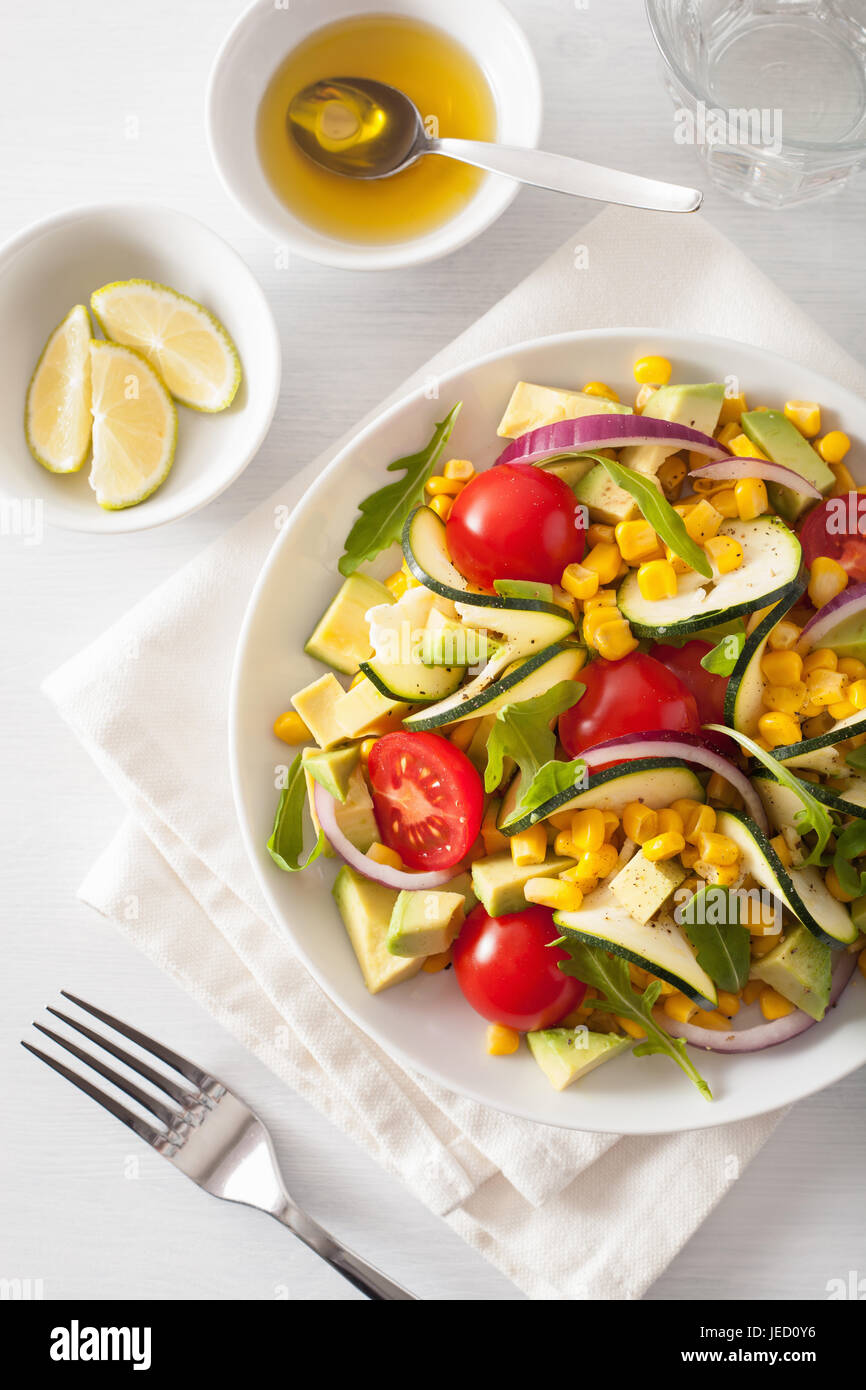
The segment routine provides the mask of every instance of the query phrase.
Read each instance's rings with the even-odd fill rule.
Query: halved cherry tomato
[[[580,672],[579,680],[587,687],[578,702],[559,717],[559,736],[569,756],[573,758],[594,745],[622,735],[665,730],[697,734],[701,724],[695,697],[677,674],[650,655],[635,652],[616,662],[597,657]],[[610,766],[619,760],[613,757]]]
[[[446,541],[452,561],[469,582],[490,591],[496,579],[514,579],[559,584],[565,566],[582,558],[585,543],[582,509],[576,505],[574,494],[561,478],[532,465],[501,464],[479,474],[456,497],[446,524]]]
[[[727,678],[705,670],[701,664],[702,659],[713,649],[713,644],[696,638],[679,648],[666,644],[656,644],[651,649],[649,655],[660,662],[669,670],[673,672],[694,696],[701,724],[725,724],[724,710],[725,694],[728,682]],[[735,743],[723,735],[704,731],[703,735],[728,756],[736,750]]]
[[[800,531],[804,562],[810,569],[818,555],[835,559],[855,582],[866,582],[866,496],[853,491],[837,498],[830,498],[809,512]]]
[[[480,776],[466,755],[443,737],[429,732],[394,732],[377,739],[369,754],[368,769],[376,819],[382,842],[397,852],[407,868],[433,870],[454,867],[465,856],[480,832],[484,795]]]
[[[483,1017],[521,1031],[531,1031],[553,1026],[581,1003],[586,991],[586,984],[559,971],[558,963],[569,958],[567,952],[550,944],[563,934],[555,925],[550,909],[534,905],[495,919],[479,903],[468,916],[454,945],[452,958],[458,983],[469,1004]]]

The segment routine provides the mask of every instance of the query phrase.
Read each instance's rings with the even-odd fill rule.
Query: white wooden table
[[[38,548],[0,537],[0,599],[4,652],[0,707],[4,963],[0,975],[0,1081],[5,1137],[0,1156],[0,1277],[42,1279],[45,1297],[336,1299],[356,1294],[280,1228],[252,1212],[212,1203],[24,1053],[17,1041],[31,1018],[65,986],[100,1001],[223,1074],[273,1123],[294,1193],[321,1220],[426,1299],[506,1299],[520,1297],[514,1288],[217,1027],[182,991],[140,957],[75,898],[76,886],[117,825],[119,808],[94,768],[37,692],[41,678],[264,497],[520,280],[594,209],[528,189],[486,236],[448,260],[407,272],[362,276],[301,263],[278,269],[273,245],[225,197],[209,162],[203,127],[205,75],[240,0],[63,3],[8,4],[0,62],[0,238],[66,205],[121,196],[161,200],[205,219],[239,248],[271,298],[282,333],[285,378],[278,413],[267,444],[239,482],[203,513],[168,529],[109,540],[51,531]],[[866,1269],[862,1166],[866,1126],[866,1070],[799,1106],[650,1293],[654,1299],[821,1299],[828,1280]],[[545,140],[550,148],[685,182],[700,181],[693,154],[677,146],[640,0],[511,0],[541,63],[547,102]],[[708,191],[706,214],[854,354],[860,353],[866,274],[862,254],[866,178],[834,200],[770,216]]]

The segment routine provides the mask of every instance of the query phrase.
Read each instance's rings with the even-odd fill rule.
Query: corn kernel
[[[593,546],[584,557],[584,567],[596,573],[600,584],[611,584],[618,575],[621,558],[618,546],[612,540],[601,542]]]
[[[734,490],[729,486],[724,489],[713,494],[713,507],[726,519],[733,519],[738,518],[739,514]]]
[[[719,773],[715,772],[711,774],[707,784],[706,791],[708,798],[725,806],[734,807],[737,803],[738,797],[736,792],[728,780]]]
[[[609,841],[619,828],[620,824],[619,818],[614,812],[607,810],[603,810],[603,814],[605,825],[605,840]]]
[[[751,937],[750,950],[752,957],[758,959],[765,955],[779,944],[782,938],[779,933],[757,933],[753,932]]]
[[[547,835],[543,824],[538,823],[510,837],[510,845],[512,860],[515,866],[520,867],[536,865],[544,862],[547,851]]]
[[[667,831],[652,838],[644,843],[642,848],[645,858],[652,862],[658,862],[674,858],[682,852],[685,847],[685,840],[683,835],[675,831]]]
[[[856,711],[866,709],[866,679],[857,679],[849,683],[845,690],[845,697],[854,707]]]
[[[698,848],[686,844],[680,855],[681,861],[684,867],[689,870],[693,869],[700,858]]]
[[[577,886],[585,897],[594,892],[598,885],[598,879],[594,876],[587,874],[581,865],[578,863],[560,872],[558,878],[566,882]]]
[[[740,392],[729,395],[726,390],[719,416],[719,423],[723,425],[739,421],[740,417],[747,409],[745,394]]]
[[[800,724],[794,717],[788,714],[775,712],[768,712],[760,717],[758,721],[758,728],[761,736],[772,749],[800,742],[802,737]]]
[[[792,400],[785,403],[784,412],[786,417],[805,437],[810,439],[819,434],[821,427],[821,412],[818,403]]]
[[[722,515],[708,499],[704,498],[690,510],[684,521],[685,528],[692,540],[701,545],[706,544],[711,538],[715,537],[724,519]]]
[[[589,612],[584,618],[582,630],[584,642],[590,646],[596,646],[599,632],[607,625],[614,624],[619,624],[623,621],[619,612],[615,607],[603,606]]]
[[[615,1021],[628,1036],[636,1040],[641,1040],[645,1038],[646,1034],[642,1026],[633,1019],[614,1015]]]
[[[596,381],[592,381],[583,386],[583,394],[610,399],[615,402],[619,402],[619,396],[613,389],[604,383]]]
[[[838,660],[837,669],[847,676],[852,683],[866,678],[866,664],[858,659],[850,657],[843,657]]]
[[[829,464],[829,466],[835,480],[834,486],[830,495],[834,497],[845,496],[848,492],[857,491],[857,486],[853,477],[846,464],[842,462]]]
[[[497,829],[497,820],[501,805],[499,798],[492,798],[487,807],[482,821],[481,836],[484,844],[485,854],[490,855],[508,850],[509,846],[508,839]]]
[[[775,625],[768,638],[767,645],[772,651],[785,651],[796,645],[801,635],[801,628],[791,621],[784,619]]]
[[[732,453],[739,457],[766,460],[768,456],[759,448],[742,432],[727,441],[727,446]]]
[[[673,564],[668,560],[654,560],[641,565],[637,572],[637,581],[642,597],[648,601],[669,599],[675,597],[677,592],[677,576]]]
[[[791,867],[792,861],[792,857],[790,849],[783,835],[780,834],[775,836],[770,840],[770,844],[785,868]]]
[[[688,1023],[697,1011],[697,1006],[680,992],[676,991],[666,997],[662,1006],[665,1014],[677,1021],[683,1023]]]
[[[795,1005],[769,986],[765,986],[762,990],[759,997],[761,1012],[768,1021],[779,1019],[787,1016],[794,1011]]]
[[[623,829],[627,837],[639,845],[658,834],[658,817],[656,811],[642,803],[635,801],[627,804],[624,808],[622,818]]]
[[[447,521],[453,505],[453,498],[445,495],[438,495],[433,497],[429,504],[430,508],[439,516],[442,521]]]
[[[808,704],[807,688],[804,682],[798,682],[790,686],[781,686],[767,685],[762,694],[762,703],[767,710],[793,715],[800,715]]]
[[[709,865],[712,871],[708,876],[713,884],[726,887],[732,887],[738,882],[742,875],[742,870],[739,862],[729,865]],[[708,863],[708,861],[700,860],[699,863]]]
[[[474,466],[469,460],[461,459],[451,459],[444,464],[443,473],[446,478],[457,480],[465,484],[473,478],[475,474]]]
[[[582,852],[599,850],[604,843],[605,837],[605,826],[603,812],[596,807],[576,812],[572,819],[571,834],[574,842]]]
[[[586,538],[587,544],[591,547],[601,543],[612,543],[615,539],[615,527],[609,524],[603,523],[591,523],[586,530]]]
[[[595,594],[591,596],[584,601],[584,614],[588,615],[596,610],[600,608],[617,608],[616,591],[610,588],[605,589],[601,589]]]
[[[454,746],[465,752],[471,744],[481,723],[481,718],[476,719],[468,719],[461,721],[454,726],[453,730],[448,737]]]
[[[698,847],[701,859],[717,867],[727,866],[736,864],[740,856],[737,844],[730,838],[722,834],[714,832],[700,832],[698,840]]]
[[[691,1021],[697,1027],[719,1031],[727,1031],[730,1026],[729,1020],[722,1015],[718,1010],[706,1011],[708,1010],[697,1009]]]
[[[744,560],[744,553],[741,543],[732,537],[716,535],[707,539],[705,543],[705,549],[708,557],[720,574],[730,573],[741,567]]]
[[[665,497],[669,501],[673,501],[678,496],[687,475],[687,465],[685,461],[678,453],[666,459],[661,465],[656,476]]]
[[[716,436],[718,442],[729,448],[731,443],[734,439],[742,437],[742,428],[738,419],[734,421],[728,421],[717,431]]]
[[[565,881],[561,878],[533,878],[526,883],[524,893],[527,902],[548,907],[558,911],[574,912],[579,911],[583,901],[583,892],[576,882]]]
[[[663,548],[655,531],[645,520],[618,523],[615,529],[615,538],[622,557],[629,564],[636,565],[653,558],[663,557]]]
[[[804,658],[802,671],[804,678],[809,676],[813,671],[820,670],[836,671],[838,667],[838,659],[835,652],[829,648],[820,648],[811,652]]]
[[[740,520],[752,520],[760,516],[768,510],[768,498],[766,486],[762,479],[749,478],[742,479],[736,483],[734,490]]]
[[[295,745],[311,741],[313,735],[300,715],[293,711],[289,711],[278,716],[273,725],[273,731],[278,738],[290,745]]]
[[[488,1055],[495,1056],[511,1055],[518,1050],[520,1043],[520,1035],[516,1030],[501,1024],[489,1024],[486,1031],[486,1051]]]
[[[640,415],[656,392],[657,387],[653,384],[645,383],[639,387],[635,397],[634,406],[635,413]]]
[[[830,670],[818,668],[807,673],[805,682],[810,703],[820,706],[827,706],[838,702],[843,696],[847,699],[847,690],[848,682],[844,674],[836,670]]]
[[[766,987],[763,981],[755,979],[749,979],[743,987],[742,992],[743,1001],[746,1005],[750,1005],[758,999],[762,991]]]
[[[679,834],[684,834],[684,826],[683,819],[679,812],[672,808],[664,808],[657,811],[658,823],[658,833],[661,834],[669,831],[673,831]]]
[[[429,478],[425,484],[425,491],[429,496],[446,495],[455,496],[460,493],[464,485],[459,479],[447,476],[434,475]]]
[[[599,576],[597,572],[587,569],[579,563],[571,563],[563,572],[561,579],[561,586],[568,594],[577,599],[584,600],[591,598],[599,589]]]
[[[585,874],[587,878],[591,877],[599,879],[605,878],[611,873],[618,863],[618,853],[613,845],[606,843],[597,850],[582,853],[578,862],[578,866]]]
[[[760,662],[761,672],[772,685],[794,685],[802,680],[803,670],[803,661],[801,656],[792,650],[782,651],[765,651]]]
[[[369,737],[362,740],[360,747],[360,756],[362,763],[366,764],[368,760],[373,747],[377,740],[375,737]]]
[[[407,577],[402,570],[398,570],[391,575],[384,581],[385,585],[394,597],[398,599],[405,593],[408,587]]]
[[[627,621],[621,618],[616,621],[601,624],[594,633],[594,645],[603,658],[614,661],[620,660],[638,648],[639,643],[634,637]]]
[[[832,865],[827,871],[825,875],[825,885],[830,893],[837,901],[845,903],[853,901],[857,894],[847,894],[840,883],[834,867]]]
[[[846,698],[827,707],[827,712],[833,720],[838,721],[848,719],[857,713],[856,707]]]
[[[452,958],[452,950],[450,948],[444,952],[428,956],[423,962],[422,969],[424,972],[433,974],[438,973],[445,969],[451,964]]]
[[[821,457],[829,464],[838,464],[844,459],[851,447],[851,439],[842,431],[835,430],[830,432],[817,442],[816,448]]]
[[[692,846],[699,846],[700,837],[705,834],[711,834],[715,831],[716,819],[716,812],[712,807],[701,803],[696,803],[683,817],[685,838]]]
[[[556,856],[561,857],[579,859],[581,852],[572,840],[570,826],[566,829],[561,829],[556,832],[554,840],[554,852]]]
[[[808,587],[808,594],[811,601],[816,608],[822,607],[846,588],[848,583],[848,575],[844,568],[835,560],[825,556],[819,556],[812,562]]]
[[[403,868],[403,863],[399,854],[391,848],[377,842],[370,846],[366,853],[367,857],[376,863],[399,870]]]
[[[666,357],[655,355],[647,355],[636,360],[633,367],[635,381],[639,383],[653,383],[657,385],[665,385],[669,382],[672,371],[672,364]]]
[[[733,1018],[739,1012],[740,1006],[740,1001],[736,994],[727,991],[719,990],[717,1007],[719,1012],[724,1016],[728,1018]]]

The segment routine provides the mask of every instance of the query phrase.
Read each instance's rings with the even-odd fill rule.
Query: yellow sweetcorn
[[[716,437],[719,442],[727,447],[730,447],[731,441],[742,436],[742,428],[739,420],[727,422],[716,431]]]
[[[682,1023],[688,1023],[697,1011],[697,1006],[680,992],[676,991],[665,998],[663,1005],[663,1011],[671,1018]]]
[[[851,491],[857,491],[857,486],[852,474],[844,462],[840,462],[829,464],[829,466],[835,480],[831,495],[835,497],[842,496]]]
[[[689,572],[690,568],[687,561],[680,557],[672,547],[666,545],[665,550],[665,559],[672,567],[676,576],[680,576]]]
[[[803,661],[802,672],[804,679],[817,670],[837,671],[839,663],[835,652],[829,648],[818,648],[808,654]]]
[[[821,412],[819,403],[793,400],[785,403],[784,412],[787,419],[797,427],[801,434],[810,439],[820,433],[821,425]]]
[[[671,808],[679,814],[685,825],[692,814],[704,804],[690,798],[680,798],[671,803]]]
[[[729,887],[734,886],[741,877],[741,869],[739,863],[729,865],[711,865],[712,872],[709,877],[714,884]],[[709,861],[698,861],[706,864]]]
[[[827,707],[827,712],[833,720],[841,720],[850,718],[857,713],[857,708],[846,698]]]
[[[538,823],[510,837],[510,846],[513,864],[518,867],[530,866],[543,863],[547,853],[547,836],[543,823]]]
[[[602,879],[608,877],[618,863],[618,853],[612,844],[604,843],[599,850],[583,852],[578,861],[578,867],[587,878]]]
[[[623,559],[630,565],[638,565],[647,560],[663,557],[664,549],[655,530],[644,520],[619,523],[615,529],[615,539]]]
[[[719,424],[724,425],[739,421],[741,416],[747,409],[746,399],[744,393],[739,392],[731,395],[725,394],[719,416]]]
[[[578,811],[572,816],[571,837],[576,846],[583,852],[600,850],[605,841],[605,825],[603,812],[597,808],[591,808]]]
[[[713,506],[726,519],[736,519],[739,515],[735,493],[732,487],[728,486],[713,494]]]
[[[668,860],[680,855],[685,846],[685,840],[682,834],[675,831],[668,831],[657,835],[645,842],[642,847],[645,858],[653,862],[658,862]]]
[[[866,679],[866,664],[857,658],[847,657],[843,657],[838,660],[837,669],[847,676],[851,682],[855,682],[862,679]]]
[[[592,547],[584,557],[583,563],[584,567],[596,573],[600,584],[611,584],[617,576],[621,561],[621,555],[615,541],[602,541]]]
[[[816,445],[817,450],[821,457],[829,464],[840,464],[851,448],[851,439],[842,431],[834,430],[825,435]]]
[[[714,535],[707,538],[704,545],[708,557],[720,574],[730,573],[741,567],[744,560],[744,553],[741,543],[733,537],[727,536]],[[715,496],[713,506],[716,511],[715,502]]]
[[[707,498],[702,498],[689,512],[684,519],[685,528],[692,540],[701,545],[705,545],[710,538],[715,537],[724,520],[722,515]]]
[[[727,1031],[730,1027],[729,1020],[717,1010],[707,1010],[697,1009],[692,1021],[697,1027],[712,1029],[718,1031]]]
[[[610,588],[601,589],[594,595],[588,598],[584,602],[584,614],[588,615],[597,609],[605,607],[611,607],[616,608],[617,603],[616,596],[616,591]]]
[[[368,760],[373,747],[377,740],[375,737],[369,737],[362,740],[360,747],[360,756],[362,763],[366,764]]]
[[[755,1002],[759,997],[762,991],[766,987],[763,981],[753,979],[747,980],[741,991],[742,995],[743,1001],[747,1006]]]
[[[866,709],[866,679],[858,679],[851,681],[845,689],[845,697],[854,707],[857,712]]]
[[[685,461],[678,453],[667,458],[661,465],[656,476],[667,501],[674,501],[679,494],[687,475],[687,465]]]
[[[733,1018],[739,1012],[740,1006],[740,1001],[736,994],[723,990],[719,990],[717,1007],[719,1012],[724,1016],[728,1018]]]
[[[384,582],[386,587],[393,596],[398,599],[406,592],[408,585],[407,578],[402,570],[398,570],[389,576]]]
[[[295,745],[311,741],[313,737],[311,732],[300,715],[293,711],[288,711],[278,716],[273,725],[273,731],[278,738],[290,745]]]
[[[728,780],[721,774],[714,772],[710,776],[706,789],[708,799],[718,802],[723,806],[735,806],[739,796]]]
[[[630,1037],[638,1041],[643,1040],[646,1036],[644,1028],[633,1019],[614,1015],[614,1019],[621,1029]]]
[[[634,380],[639,383],[652,383],[658,385],[664,385],[669,382],[672,371],[672,364],[667,358],[656,355],[647,355],[636,360],[633,366]]]
[[[799,640],[801,633],[801,628],[795,623],[787,619],[783,619],[774,626],[767,640],[767,647],[773,651],[784,651],[793,648]]]
[[[770,843],[784,867],[789,868],[792,864],[792,857],[790,849],[783,835],[779,834],[770,839]]]
[[[760,735],[771,749],[796,743],[801,741],[801,727],[797,719],[788,714],[777,712],[768,712],[760,717],[758,721],[758,727]]]
[[[584,385],[582,389],[584,394],[610,399],[615,402],[619,402],[619,395],[610,387],[603,382],[593,381]]]
[[[750,952],[753,958],[757,959],[765,955],[784,939],[779,933],[764,932],[758,933],[753,927],[750,944]]]
[[[683,818],[677,810],[673,808],[664,808],[657,811],[658,821],[658,833],[661,834],[670,831],[674,831],[679,834],[684,834],[684,823]]]
[[[632,634],[630,626],[624,618],[600,625],[594,635],[594,644],[601,657],[610,660],[619,660],[636,650],[639,644]]]
[[[465,484],[473,478],[475,474],[474,465],[468,460],[455,458],[447,461],[443,469],[443,473],[446,478],[457,480]]]
[[[399,870],[403,868],[403,863],[399,854],[389,847],[377,842],[370,846],[366,853],[367,857],[376,863]]]
[[[536,878],[528,880],[525,886],[524,894],[527,902],[547,907],[557,911],[574,912],[579,911],[583,901],[583,892],[576,882],[571,882],[558,878]]]
[[[515,1030],[505,1025],[499,1024],[489,1024],[486,1031],[486,1051],[488,1055],[493,1056],[513,1055],[518,1049],[520,1044],[520,1034]]]
[[[470,746],[481,723],[480,718],[464,720],[455,725],[453,731],[448,736],[454,746],[465,752]]]
[[[641,414],[644,409],[656,392],[657,388],[654,384],[644,383],[639,388],[635,396],[634,405],[635,414]]]
[[[765,986],[760,993],[759,1000],[761,1011],[765,1019],[771,1021],[785,1017],[794,1011],[795,1005],[769,986]]]
[[[577,886],[585,897],[593,892],[598,886],[598,880],[596,876],[587,874],[579,862],[566,870],[561,871],[558,875],[559,879]]]
[[[703,832],[699,835],[698,846],[701,859],[717,867],[725,867],[735,864],[740,856],[739,849],[735,841],[722,834],[714,832]]]
[[[642,597],[648,601],[668,599],[676,596],[678,583],[676,572],[672,563],[666,559],[650,561],[641,565],[637,572],[637,581]]]
[[[423,962],[422,969],[425,973],[438,973],[447,968],[452,963],[452,950],[450,948],[444,952],[428,956]]]
[[[840,883],[834,867],[832,866],[826,871],[824,882],[830,894],[838,901],[845,903],[853,901],[857,894],[847,894]]]
[[[617,607],[605,605],[591,611],[584,616],[582,631],[585,643],[590,646],[596,646],[598,633],[606,624],[617,624],[623,621]]]
[[[639,845],[643,845],[646,840],[650,839],[658,834],[658,817],[657,812],[643,803],[635,801],[627,804],[624,808],[622,818],[622,826],[627,837]]]
[[[561,587],[574,598],[580,600],[586,600],[594,596],[599,588],[599,576],[596,571],[587,569],[579,563],[572,563],[566,567],[561,577]]]
[[[428,496],[444,495],[457,496],[465,485],[458,479],[442,475],[434,475],[428,479],[425,485],[425,490]]]
[[[691,845],[699,847],[700,837],[705,834],[711,834],[715,831],[716,819],[716,813],[714,809],[706,804],[696,803],[693,809],[683,816],[685,838]]]
[[[734,490],[740,520],[752,520],[760,516],[768,510],[768,498],[766,486],[762,479],[749,478],[739,480],[736,484]]]
[[[732,453],[739,457],[762,459],[766,459],[767,455],[760,449],[742,432],[727,441],[727,446]]]
[[[686,844],[680,856],[683,866],[688,870],[693,869],[700,858],[698,848]]]
[[[603,810],[603,814],[605,825],[605,840],[609,841],[619,828],[620,824],[619,817],[613,812],[609,810]]]
[[[765,650],[760,662],[761,672],[772,685],[794,685],[802,680],[803,670],[803,659],[798,653],[792,650],[770,651]]]
[[[442,521],[447,521],[453,505],[453,498],[443,495],[438,495],[433,497],[429,504],[430,508],[440,517]]]
[[[494,798],[490,801],[483,818],[481,828],[481,835],[487,855],[503,852],[509,848],[509,841],[497,828],[496,822],[500,807],[500,801]]]
[[[615,539],[615,527],[606,523],[591,523],[586,530],[586,541],[589,546],[592,547],[601,543],[613,543]]]
[[[582,851],[573,843],[570,828],[558,830],[554,839],[554,852],[556,856],[578,859]]]
[[[836,703],[847,696],[848,679],[844,674],[836,670],[830,670],[819,668],[809,672],[806,676],[805,681],[809,702],[819,706],[827,706]]]
[[[811,601],[816,608],[822,607],[846,588],[848,583],[848,575],[844,568],[834,559],[824,556],[817,556],[811,566],[808,588],[808,594]]]
[[[768,710],[797,716],[802,714],[808,703],[808,694],[806,685],[802,682],[797,682],[789,686],[781,686],[770,685],[765,688],[762,694],[762,704]]]

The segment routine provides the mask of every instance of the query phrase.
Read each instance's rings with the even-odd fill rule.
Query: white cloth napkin
[[[400,1067],[330,1004],[271,921],[239,839],[226,764],[226,710],[235,640],[249,593],[274,538],[274,506],[294,503],[340,445],[336,445],[45,682],[44,689],[125,803],[127,818],[79,890],[82,898],[103,913],[287,1082],[360,1143],[533,1299],[640,1298],[773,1130],[778,1114],[713,1130],[645,1139],[572,1133],[511,1118],[458,1096]],[[700,220],[609,208],[392,397],[449,368],[512,342],[576,328],[653,325],[743,339],[787,353],[864,392],[866,373],[775,289],[744,256]],[[673,1208],[658,1195],[674,1188],[679,1199]]]

